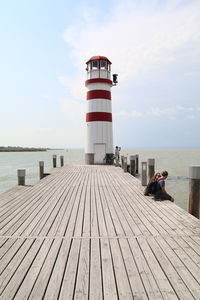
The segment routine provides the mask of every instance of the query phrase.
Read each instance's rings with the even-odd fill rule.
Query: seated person
[[[163,175],[158,179],[157,183],[157,187],[156,189],[155,198],[153,199],[158,200],[169,200],[173,202],[174,202],[174,199],[166,192],[165,187],[165,180],[166,180],[168,176],[168,172],[167,171],[163,171],[161,175]]]
[[[145,196],[154,195],[156,191],[157,182],[158,180],[161,176],[159,172],[157,173],[155,173],[153,177],[152,177],[144,191],[144,194]]]

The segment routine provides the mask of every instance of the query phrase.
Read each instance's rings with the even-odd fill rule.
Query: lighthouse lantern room
[[[107,57],[101,56],[92,56],[87,62],[87,69],[86,67],[87,75],[87,79],[85,83],[88,90],[87,93],[86,126],[86,141],[85,158],[86,164],[107,164],[112,163],[113,151],[113,138],[112,119],[111,96],[111,88],[113,84],[112,80],[110,79],[111,75],[111,63]]]

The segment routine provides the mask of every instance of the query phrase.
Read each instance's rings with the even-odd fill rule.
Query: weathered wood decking
[[[117,299],[200,299],[200,221],[196,219],[169,201],[161,202],[156,202],[149,197],[144,197],[139,181],[119,168],[111,166],[69,166],[53,171],[52,175],[45,178],[32,187],[19,188],[0,196],[0,299],[49,299],[88,299],[93,300],[104,299],[108,300]]]

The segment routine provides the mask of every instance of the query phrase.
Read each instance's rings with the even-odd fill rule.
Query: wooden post
[[[44,176],[44,161],[39,161],[39,174],[41,180]]]
[[[25,180],[26,170],[24,169],[19,169],[17,170],[18,178],[18,185],[25,185]]]
[[[136,174],[139,174],[139,155],[138,154],[134,155],[136,156],[136,159],[135,166],[136,164],[135,169]]]
[[[135,176],[136,172],[136,155],[131,155],[130,158],[130,174],[134,176]]]
[[[121,166],[123,170],[124,167],[124,156],[121,156]]]
[[[127,172],[127,157],[123,157],[123,168],[124,172]]]
[[[57,155],[53,155],[53,168],[56,168],[56,163]]]
[[[147,162],[143,162],[141,163],[142,165],[142,173],[141,182],[142,186],[146,186],[147,184]]]
[[[200,165],[196,165],[194,166],[190,166],[189,169],[189,210],[188,208],[189,213],[193,215],[198,218],[199,218],[199,211],[200,193]]]
[[[62,168],[64,165],[64,156],[60,156],[60,164]]]
[[[151,158],[149,159],[148,160],[148,176],[149,180],[152,178],[155,173],[155,159]]]

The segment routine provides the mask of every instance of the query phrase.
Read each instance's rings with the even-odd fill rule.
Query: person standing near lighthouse
[[[111,93],[111,88],[114,82],[116,86],[116,82],[117,84],[116,74],[113,75],[114,81],[111,80],[111,63],[107,57],[103,56],[92,56],[87,62],[87,69],[86,67],[87,75],[87,79],[85,83],[88,90],[87,93],[87,100],[86,123],[86,137],[85,160],[86,164],[106,164],[112,163],[113,157],[113,139],[112,116]]]

